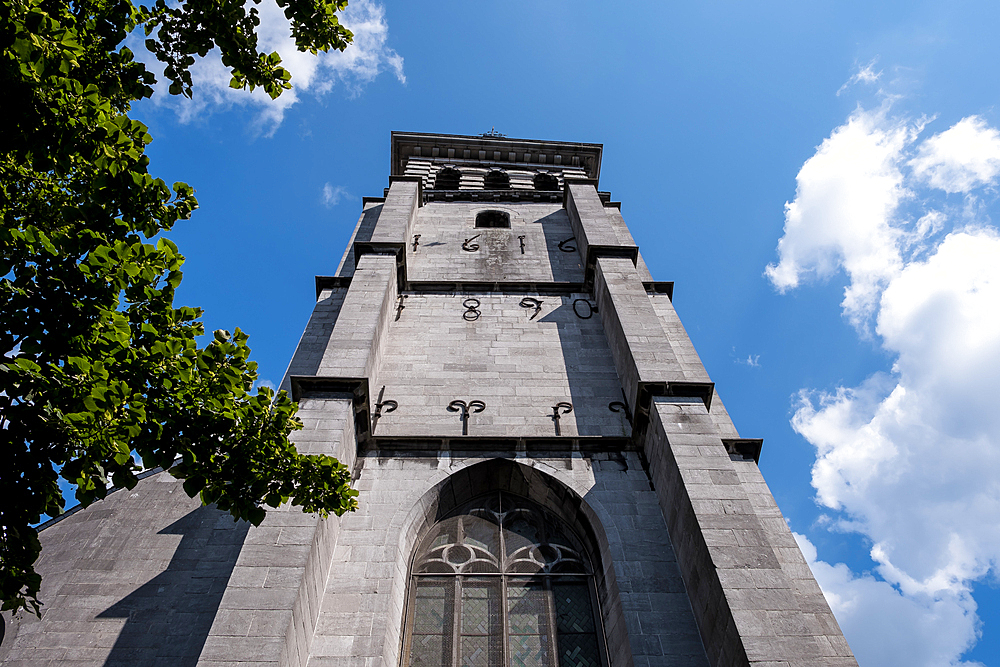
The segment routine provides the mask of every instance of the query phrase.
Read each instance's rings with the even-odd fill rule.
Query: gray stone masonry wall
[[[574,183],[570,182],[565,185],[567,193],[566,209],[583,258],[587,258],[589,246],[616,246],[623,245],[605,212],[605,208],[597,194],[596,187],[592,184]]]
[[[559,204],[487,203],[446,203],[430,202],[419,210],[412,234],[420,234],[419,245],[414,252],[412,235],[408,240],[406,253],[407,277],[410,281],[473,281],[568,282],[583,283],[584,275],[580,254],[575,243],[564,245],[575,249],[568,253],[559,249],[559,243],[574,236],[566,212]],[[487,210],[498,210],[510,214],[511,228],[475,228],[476,213]],[[463,241],[477,236],[466,247],[479,246],[473,253],[462,249]],[[519,236],[524,236],[525,252],[521,253]]]
[[[309,658],[325,590],[325,583],[336,560],[334,553],[342,521],[332,514],[327,520],[303,513],[299,508],[286,505],[276,510],[271,509],[261,526],[251,528],[239,556],[198,663],[199,667],[229,667],[253,665],[305,666]],[[305,428],[292,434],[300,453],[333,455],[350,468],[356,455],[352,399],[346,398],[303,399],[299,413]]]
[[[395,304],[396,288],[396,259],[389,255],[365,255],[360,260],[330,335],[325,352],[319,364],[317,375],[342,378],[373,378],[377,369],[382,339]]]
[[[291,392],[291,387],[289,377],[295,375],[315,376],[329,344],[329,341],[347,292],[346,288],[324,289],[320,294],[313,311],[297,346],[280,387],[281,389]]]
[[[230,515],[186,496],[181,481],[162,471],[141,479],[135,489],[113,492],[105,499],[66,516],[41,530],[42,554],[35,567],[44,576],[39,597],[43,604],[41,620],[27,613],[11,622],[10,612],[3,612],[8,625],[0,652],[3,665],[40,667],[105,665],[109,667],[193,666],[198,660],[250,524],[235,522]]]
[[[364,204],[363,212],[359,219],[351,238],[334,275],[344,277],[352,277],[355,269],[355,249],[354,245],[356,241],[365,242],[369,241],[383,208],[383,203],[369,201]]]
[[[565,485],[583,503],[587,513],[598,523],[596,548],[602,560],[599,588],[611,667],[704,667],[707,662],[655,494],[635,452],[618,455],[599,454],[589,457],[517,458],[517,464],[534,472],[527,475],[530,488],[516,488],[517,493],[544,501],[554,493],[549,487]],[[313,647],[308,667],[374,667],[400,664],[408,572],[413,551],[438,503],[441,484],[489,458],[489,453],[446,452],[436,456],[400,457],[392,454],[373,452],[361,460],[359,511],[344,518]],[[473,480],[457,483],[474,495],[496,487],[498,479],[485,484]]]
[[[413,222],[420,204],[419,197],[419,183],[415,180],[410,181],[395,181],[391,183],[388,194],[383,205],[374,229],[371,235],[370,242],[374,244],[403,244],[408,239]]]
[[[639,383],[684,380],[684,373],[631,260],[623,258],[600,257],[596,262],[595,293],[605,331],[624,390],[631,406],[635,406]]]
[[[851,651],[827,602],[756,464],[749,460],[734,460],[733,465],[742,486],[746,493],[785,576],[790,584],[796,600],[802,623],[809,634],[823,637],[832,644],[839,657],[852,656]],[[785,623],[785,615],[780,615],[775,627]],[[850,660],[835,664],[854,665]]]
[[[673,306],[671,299],[666,294],[649,294],[648,298],[679,364],[684,380],[694,382],[708,382],[710,379]],[[739,434],[717,392],[712,397],[710,415],[718,430],[721,438],[740,438]]]
[[[446,410],[451,400],[483,400],[487,409],[469,418],[469,435],[480,436],[554,437],[553,407],[559,402],[571,402],[574,411],[560,416],[560,432],[566,436],[627,436],[631,432],[621,413],[610,412],[608,403],[621,400],[621,385],[597,314],[583,320],[573,312],[575,299],[589,299],[588,294],[553,295],[528,295],[541,301],[541,311],[532,319],[534,309],[519,306],[524,294],[409,294],[399,320],[391,322],[382,352],[378,386],[371,386],[372,409],[383,384],[385,388],[384,399],[396,400],[400,407],[378,418],[375,436],[461,436],[462,424],[457,413]],[[464,320],[463,300],[477,298],[481,315],[473,321]],[[577,309],[585,315],[589,310],[580,302]]]
[[[786,550],[795,547],[788,526],[771,522],[766,530],[757,510],[767,510],[770,503],[759,498],[764,490],[747,471],[752,462],[739,464],[743,479],[722,443],[717,428],[700,400],[655,397],[645,447],[652,478],[666,516],[667,524],[711,665],[720,667],[752,665],[853,667],[857,664],[826,606],[808,585],[796,584],[788,575],[804,575]],[[787,573],[778,553],[790,564]],[[748,495],[757,494],[756,507]]]
[[[856,663],[808,569],[753,462],[740,462],[741,478],[721,439],[737,435],[720,401],[710,413],[701,399],[654,398],[643,444],[655,488],[658,493],[711,665],[852,665]],[[707,382],[709,378],[666,296],[645,294],[638,270],[627,259],[600,257],[596,260],[595,290],[612,353],[627,394],[634,402],[638,383]]]
[[[360,506],[358,512],[322,520],[289,506],[270,511],[261,526],[251,528],[188,498],[170,475],[155,475],[42,531],[43,619],[13,622],[0,649],[5,664],[395,667],[408,664],[402,654],[411,558],[421,535],[461,501],[499,488],[533,499],[578,528],[589,543],[610,667],[856,666],[849,648],[754,462],[732,459],[722,439],[739,437],[720,400],[654,397],[687,382],[686,391],[708,391],[708,376],[666,294],[645,292],[651,276],[617,207],[602,204],[594,182],[565,182],[565,208],[557,203],[433,201],[421,207],[417,177],[393,177],[386,199],[367,202],[337,275],[320,294],[287,373],[366,382],[372,414],[379,399],[399,403],[394,411],[383,410],[374,427],[356,419],[355,396],[341,393],[352,383],[305,383],[299,412],[306,427],[292,436],[300,452],[335,456],[354,471]],[[455,400],[484,400],[486,409],[469,417],[469,439],[463,439],[460,416],[446,407]],[[475,228],[475,214],[492,208],[510,213],[510,229]],[[623,413],[608,410],[624,393],[638,425],[634,435]],[[552,408],[563,400],[574,408],[554,422]],[[557,423],[567,446],[553,440]]]
[[[625,246],[637,246],[624,220],[620,210],[617,206],[605,205],[604,211],[620,245]],[[642,281],[652,281],[653,279],[642,257],[641,253],[637,253],[636,269]]]

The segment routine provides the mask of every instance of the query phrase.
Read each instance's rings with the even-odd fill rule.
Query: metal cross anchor
[[[573,411],[573,407],[571,403],[567,402],[560,402],[552,407],[553,413],[551,417],[554,423],[556,437],[561,435],[560,422],[561,415],[559,410],[562,410],[562,414],[568,414]]]
[[[526,238],[526,235],[518,235],[517,238],[519,239],[520,247],[520,252],[523,256],[525,253],[525,243],[524,239]]]
[[[470,413],[480,413],[485,409],[486,405],[483,401],[477,400],[473,400],[466,404],[466,402],[461,400],[452,400],[447,407],[448,411],[455,412],[460,412],[460,419],[463,425],[463,430],[462,435],[468,435],[468,421]]]
[[[529,320],[533,320],[539,313],[541,309],[542,301],[531,297],[525,297],[520,301],[519,306],[523,308],[534,308],[534,313],[529,318]]]
[[[478,238],[482,234],[478,234],[470,238],[465,239],[462,245],[462,249],[467,252],[475,252],[479,250],[480,245],[471,242]]]
[[[377,423],[382,414],[383,406],[385,409],[385,413],[393,412],[398,407],[398,403],[394,400],[382,400],[386,387],[383,385],[379,393],[375,406],[375,410],[372,416],[372,433],[374,433]]]

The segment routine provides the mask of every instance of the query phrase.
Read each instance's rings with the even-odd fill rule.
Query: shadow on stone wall
[[[158,534],[181,535],[181,540],[164,571],[126,597],[97,615],[98,618],[123,618],[127,619],[104,665],[108,667],[167,665],[183,667],[196,665],[249,528],[248,522],[234,522],[230,515],[210,506],[195,509],[162,530]]]

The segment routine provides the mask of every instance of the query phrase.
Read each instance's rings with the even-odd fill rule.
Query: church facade
[[[316,304],[282,384],[298,402],[305,428],[293,435],[299,451],[333,455],[353,469],[359,511],[322,520],[290,507],[270,512],[261,527],[251,527],[189,498],[171,475],[152,471],[137,486],[52,522],[41,532],[44,616],[9,620],[0,658],[11,665],[280,665],[318,667],[492,667],[853,666],[857,663],[757,467],[762,441],[739,436],[672,306],[673,283],[652,280],[617,204],[599,186],[602,145],[476,136],[392,133],[390,184],[382,197],[367,198],[351,242],[334,275],[316,277]]]

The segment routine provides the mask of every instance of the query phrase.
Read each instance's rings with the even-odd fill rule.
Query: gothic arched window
[[[402,667],[602,667],[607,664],[594,584],[593,569],[579,539],[560,519],[531,502],[505,492],[495,492],[471,502],[432,527],[417,548],[411,569]]]
[[[460,188],[461,172],[457,169],[450,167],[446,167],[437,172],[435,179],[434,189],[443,190],[457,190]]]

